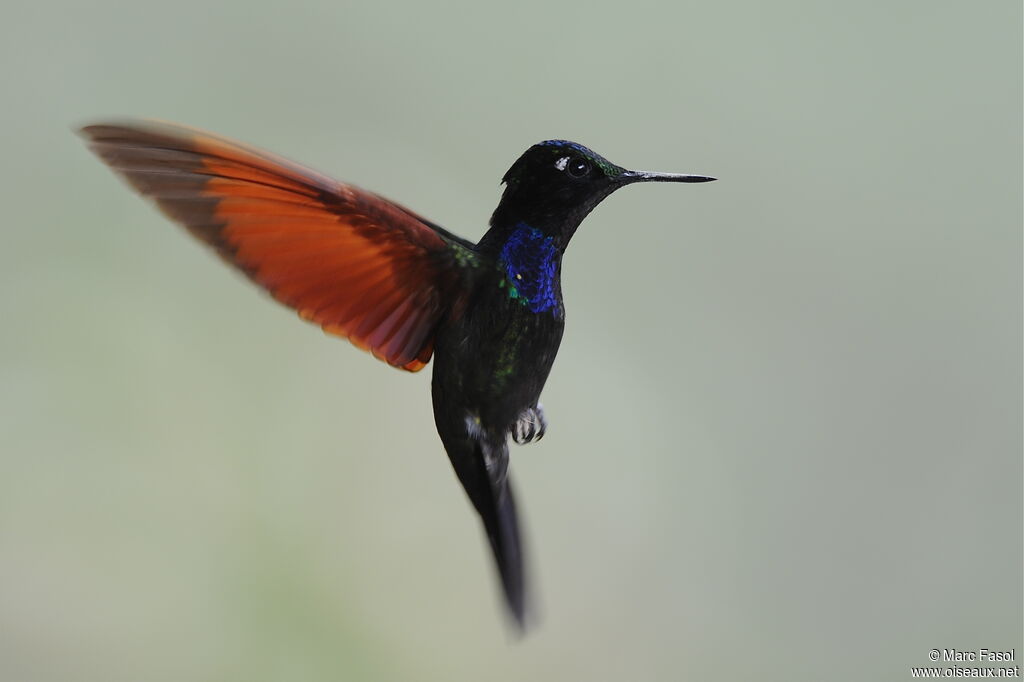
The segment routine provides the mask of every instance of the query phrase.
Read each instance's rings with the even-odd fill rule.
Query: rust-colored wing
[[[173,220],[181,224],[278,299],[330,333],[343,336],[392,365],[412,371],[420,370],[430,359],[434,332],[443,313],[462,295],[463,264],[475,261],[473,246],[392,202],[265,152],[199,131],[167,123],[134,122],[92,125],[81,129],[93,151],[138,191],[155,202]]]

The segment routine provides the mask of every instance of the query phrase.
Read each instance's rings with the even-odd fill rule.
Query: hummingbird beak
[[[671,182],[700,183],[713,181],[717,178],[700,175],[650,172],[642,171],[625,171],[617,177],[617,181],[621,185],[652,181],[661,182]]]

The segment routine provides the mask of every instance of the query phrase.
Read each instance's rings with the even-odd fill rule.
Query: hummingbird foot
[[[540,440],[545,434],[547,427],[547,421],[542,406],[538,403],[535,407],[529,408],[523,411],[520,415],[512,430],[512,436],[514,441],[519,444],[524,444]]]

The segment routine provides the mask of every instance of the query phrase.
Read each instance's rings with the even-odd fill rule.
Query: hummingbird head
[[[706,182],[716,179],[708,176],[631,171],[616,165],[583,145],[565,140],[548,140],[534,145],[524,152],[505,174],[502,181],[507,186],[491,220],[492,226],[513,225],[523,222],[552,236],[563,250],[582,220],[606,197],[620,187],[638,182],[658,181],[669,182]]]

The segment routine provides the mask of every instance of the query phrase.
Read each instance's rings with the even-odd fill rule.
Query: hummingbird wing
[[[297,310],[300,315],[394,366],[414,372],[422,368],[432,356],[434,331],[441,317],[462,292],[466,264],[476,261],[475,247],[410,211],[375,194],[335,180],[275,155],[191,128],[148,121],[90,125],[81,130],[92,150],[139,193],[154,201],[168,217],[181,224],[281,302]]]

